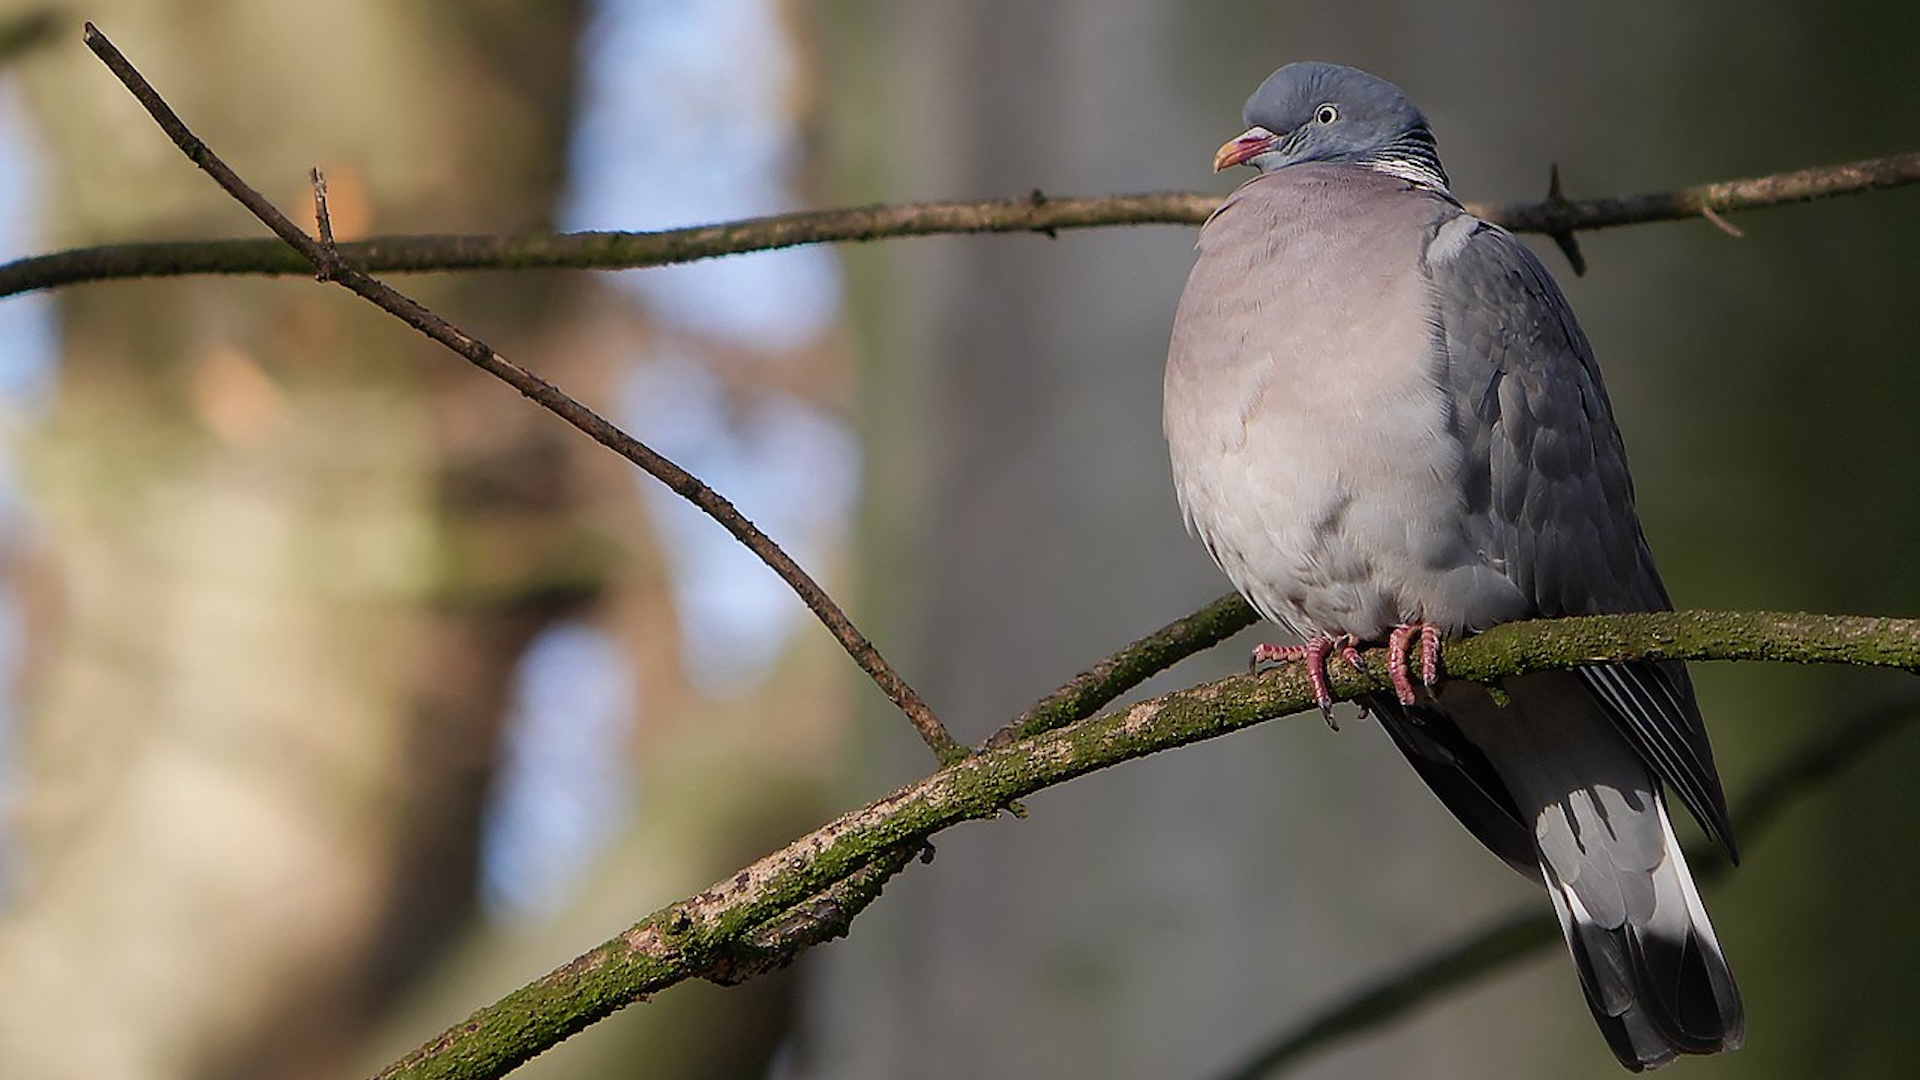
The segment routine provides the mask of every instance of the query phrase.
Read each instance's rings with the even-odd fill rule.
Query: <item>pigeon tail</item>
[[[1655,808],[1663,835],[1665,858],[1650,872],[1656,901],[1651,917],[1610,926],[1587,910],[1579,895],[1542,856],[1541,867],[1588,1004],[1607,1043],[1623,1065],[1636,1072],[1665,1065],[1681,1054],[1709,1054],[1739,1048],[1744,1038],[1744,1013],[1739,994],[1673,833],[1663,798],[1656,797]]]
[[[1368,700],[1415,769],[1479,840],[1516,870],[1547,889],[1557,914],[1587,1003],[1613,1052],[1632,1071],[1659,1066],[1682,1054],[1706,1054],[1738,1048],[1744,1035],[1744,1015],[1737,990],[1672,828],[1661,784],[1576,673],[1542,672],[1506,680],[1504,705],[1473,683],[1443,683],[1428,700],[1406,709],[1384,693]]]

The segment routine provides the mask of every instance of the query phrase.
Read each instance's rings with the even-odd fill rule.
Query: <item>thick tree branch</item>
[[[381,1073],[381,1078],[495,1078],[616,1010],[689,978],[710,977],[739,941],[886,856],[909,848],[962,821],[990,818],[1017,799],[1121,762],[1236,731],[1266,719],[1312,708],[1312,693],[1295,665],[1253,676],[1240,676],[1178,691],[976,754],[829,823],[697,895],[662,909],[585,955],[481,1010]],[[1831,662],[1920,670],[1920,621],[1796,614],[1679,612],[1518,623],[1446,646],[1442,659],[1453,676],[1491,681],[1532,670],[1565,669],[1602,660],[1660,659]],[[1337,664],[1330,672],[1334,692],[1343,699],[1384,688],[1384,650],[1372,650],[1366,675]]]
[[[604,446],[626,458],[710,516],[784,580],[911,723],[943,764],[967,753],[909,684],[899,675],[831,597],[784,550],[711,487],[548,382],[503,357],[484,342],[455,327],[419,303],[365,273],[343,263],[336,248],[310,237],[236,174],[191,131],[136,69],[90,22],[85,27],[85,43],[122,82],[181,151],[299,255],[320,280],[340,284],[514,388]],[[324,185],[316,172],[314,179],[318,205],[324,215]]]
[[[1396,1021],[1463,988],[1508,969],[1562,939],[1556,920],[1545,911],[1517,912],[1491,922],[1446,947],[1382,979],[1281,1034],[1222,1076],[1222,1080],[1253,1080],[1285,1074],[1318,1053]],[[1817,792],[1835,775],[1869,758],[1893,735],[1910,727],[1920,715],[1920,693],[1910,691],[1819,734],[1769,769],[1737,804],[1733,815],[1740,833],[1749,841],[1763,834],[1792,802]],[[1698,844],[1687,853],[1698,882],[1724,876],[1731,867],[1720,847]]]
[[[360,270],[383,273],[464,270],[514,270],[534,268],[630,269],[815,243],[860,242],[901,237],[981,233],[1056,233],[1062,230],[1141,224],[1199,224],[1221,200],[1217,193],[1163,193],[1051,198],[1036,192],[1024,198],[889,205],[791,213],[659,232],[596,232],[515,236],[388,236],[339,245],[341,259]],[[1571,201],[1554,192],[1544,201],[1503,205],[1469,204],[1472,210],[1515,231],[1569,237],[1577,231],[1727,213],[1920,183],[1920,152],[1645,194]],[[296,252],[271,241],[242,239],[102,245],[31,257],[0,265],[0,296],[94,281],[205,274],[289,275],[311,273],[311,265]]]

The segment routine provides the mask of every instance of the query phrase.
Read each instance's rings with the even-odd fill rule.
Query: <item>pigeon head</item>
[[[1444,191],[1448,185],[1427,120],[1393,84],[1358,69],[1325,63],[1299,61],[1276,70],[1249,98],[1242,113],[1249,129],[1221,147],[1214,158],[1215,171],[1247,163],[1266,173],[1305,162],[1347,163],[1386,172],[1423,187]]]

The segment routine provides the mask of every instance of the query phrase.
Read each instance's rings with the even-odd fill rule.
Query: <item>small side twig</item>
[[[115,46],[89,22],[84,30],[84,42],[134,96],[181,151],[307,262],[322,279],[340,284],[508,384],[598,442],[629,460],[709,515],[778,574],[837,639],[852,658],[897,706],[944,765],[967,754],[925,703],[822,588],[786,552],[711,487],[548,382],[503,357],[484,342],[455,327],[429,309],[359,269],[339,260],[335,249],[310,237],[226,165],[182,120]],[[324,189],[316,178],[316,196]]]
[[[1742,239],[1745,235],[1744,231],[1730,222],[1711,206],[1702,207],[1701,215],[1729,236],[1736,239]]]
[[[1576,276],[1583,276],[1587,268],[1585,257],[1579,247],[1575,232],[1570,227],[1551,231],[1547,234],[1562,252]],[[1570,201],[1565,197],[1558,162],[1553,162],[1550,167],[1549,191],[1543,205],[1555,211],[1564,212]]]
[[[340,257],[335,243],[329,207],[326,180],[321,170],[317,166],[310,171],[314,195],[316,226],[319,237],[318,254],[322,257],[314,264],[317,281],[324,283],[332,281],[340,265]]]

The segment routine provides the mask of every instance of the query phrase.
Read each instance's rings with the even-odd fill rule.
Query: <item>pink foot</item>
[[[1362,665],[1356,641],[1350,634],[1338,637],[1318,636],[1301,645],[1279,646],[1263,643],[1255,646],[1250,656],[1249,671],[1256,671],[1261,663],[1303,662],[1311,690],[1330,728],[1338,730],[1332,711],[1333,700],[1326,670],[1327,659],[1337,651],[1341,658],[1356,670],[1362,670]]]
[[[1396,627],[1388,637],[1390,678],[1398,699],[1402,705],[1413,705],[1416,700],[1416,692],[1408,669],[1412,642],[1417,636],[1420,648],[1420,674],[1422,684],[1430,690],[1439,682],[1439,658],[1440,635],[1436,626],[1424,623],[1411,623]]]

